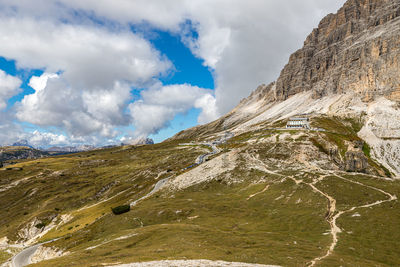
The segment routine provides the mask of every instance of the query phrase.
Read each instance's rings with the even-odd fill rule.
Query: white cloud
[[[241,98],[246,97],[260,84],[274,81],[278,76],[280,71],[288,59],[289,55],[301,46],[306,37],[324,16],[331,12],[335,12],[346,1],[316,0],[254,0],[250,1],[236,0],[155,0],[150,2],[145,0],[132,1],[126,0],[89,0],[85,1],[73,0],[62,0],[66,5],[94,12],[100,16],[124,23],[138,23],[145,21],[156,27],[173,31],[181,34],[184,41],[191,49],[194,54],[204,60],[204,64],[214,69],[216,84],[216,96],[218,109],[221,114],[227,112],[237,104]],[[197,34],[197,38],[193,38],[183,23],[189,19]]]
[[[67,136],[66,136],[62,134],[55,134],[47,132],[41,132],[37,130],[36,130],[31,133],[27,134],[26,134],[25,138],[27,138],[29,144],[35,147],[59,146],[67,145],[70,144],[70,140],[68,140]]]
[[[17,94],[21,91],[20,89],[21,81],[19,78],[6,74],[4,71],[0,70],[0,111],[8,106],[7,105],[7,101],[13,96]]]
[[[135,134],[139,136],[145,136],[156,133],[161,129],[168,126],[169,121],[173,119],[177,114],[187,112],[191,107],[201,108],[202,111],[199,117],[200,123],[208,122],[211,120],[216,119],[215,108],[215,100],[210,89],[209,90],[186,84],[162,86],[159,83],[150,89],[142,92],[142,100],[132,103],[129,108],[135,127]]]
[[[0,145],[8,145],[13,142],[17,141],[19,136],[23,133],[23,130],[21,126],[13,122],[13,117],[11,113],[7,112],[0,112]]]
[[[200,124],[204,124],[212,121],[218,118],[218,112],[216,104],[216,100],[214,96],[210,94],[204,94],[203,96],[197,99],[194,103],[194,107],[198,108],[202,110],[198,118],[198,123]]]
[[[47,72],[62,72],[63,76],[74,86],[85,88],[93,88],[98,87],[105,88],[113,86],[115,80],[126,81],[139,86],[143,85],[153,78],[168,71],[171,67],[171,63],[160,55],[151,45],[148,41],[124,29],[112,31],[99,27],[58,23],[46,20],[36,20],[29,18],[0,17],[0,43],[0,55],[9,58],[15,59],[19,68],[45,68]]]
[[[114,129],[116,126],[129,124],[130,120],[129,116],[124,113],[130,99],[130,87],[117,81],[112,88],[83,91],[69,86],[68,82],[62,76],[45,73],[39,77],[32,77],[30,84],[37,83],[35,94],[26,95],[17,108],[16,116],[19,120],[28,122],[43,127],[55,126],[65,130],[74,137],[80,136],[97,135],[105,137],[114,137],[117,133]]]
[[[58,78],[58,75],[54,73],[45,73],[40,76],[32,76],[30,80],[28,85],[37,91],[41,91],[42,90],[46,87],[48,79]]]

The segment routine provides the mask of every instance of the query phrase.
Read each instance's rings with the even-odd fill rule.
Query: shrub
[[[121,205],[123,206],[118,206],[114,208],[111,208],[113,213],[116,215],[122,214],[127,212],[130,211],[130,205]]]
[[[46,223],[42,222],[43,223],[39,223],[35,225],[35,227],[40,229],[45,227],[46,225]]]

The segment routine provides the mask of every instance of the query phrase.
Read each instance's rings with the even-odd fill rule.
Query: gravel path
[[[41,244],[37,244],[37,245],[32,246],[25,249],[16,255],[12,258],[11,266],[14,267],[22,267],[30,264],[31,262],[31,258]]]

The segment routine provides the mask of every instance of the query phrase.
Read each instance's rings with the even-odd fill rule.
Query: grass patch
[[[319,142],[318,141],[316,138],[313,137],[309,139],[313,144],[313,145],[317,147],[320,152],[327,154],[329,154],[329,151],[326,150],[323,145]]]
[[[0,264],[4,263],[12,256],[11,254],[4,250],[0,250]]]

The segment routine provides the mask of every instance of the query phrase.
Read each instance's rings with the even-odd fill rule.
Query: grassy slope
[[[94,258],[107,262],[121,261],[126,262],[173,258],[194,258],[221,259],[231,261],[258,262],[296,265],[305,263],[319,253],[319,248],[329,245],[329,237],[322,235],[329,227],[324,220],[325,202],[322,197],[310,193],[310,189],[306,186],[297,187],[291,180],[278,184],[271,184],[267,194],[260,194],[249,200],[248,196],[261,190],[266,184],[253,185],[248,182],[229,186],[220,182],[199,185],[174,194],[173,198],[160,195],[143,202],[130,212],[120,216],[109,214],[90,226],[87,231],[83,231],[69,238],[58,241],[58,245],[73,249],[73,254],[53,262],[49,260],[48,265],[62,266],[70,262],[76,262],[76,266],[82,265],[90,265]],[[92,245],[109,241],[121,235],[133,234],[137,235],[124,240],[115,240],[92,250],[83,250]],[[299,198],[303,199],[302,203],[294,204]],[[274,200],[282,195],[285,196],[279,200]]]
[[[33,178],[14,188],[0,194],[0,204],[6,207],[0,215],[0,236],[7,235],[12,238],[21,223],[35,217],[45,217],[54,214],[71,214],[75,217],[66,224],[48,233],[42,240],[63,236],[60,240],[50,244],[70,251],[69,255],[37,264],[37,266],[97,266],[101,263],[129,262],[166,259],[195,259],[200,258],[294,266],[303,266],[312,259],[325,253],[332,240],[328,233],[330,228],[325,218],[328,202],[326,198],[312,190],[308,183],[321,174],[317,172],[299,172],[268,166],[272,170],[277,170],[284,176],[279,176],[252,169],[242,156],[236,169],[223,175],[239,179],[241,183],[229,183],[223,178],[197,185],[178,192],[162,191],[141,202],[129,212],[118,216],[111,214],[110,208],[139,198],[149,191],[156,181],[157,174],[168,169],[174,170],[163,175],[157,179],[177,174],[181,168],[191,165],[198,154],[204,153],[204,148],[177,146],[178,141],[137,148],[117,148],[21,163],[23,171],[0,171],[0,184],[5,184],[29,176]],[[320,266],[395,266],[400,264],[400,250],[398,225],[400,221],[398,202],[391,202],[366,209],[358,209],[339,218],[338,225],[344,230],[339,235],[339,242],[333,254],[321,262]],[[224,151],[240,148],[242,152],[257,151],[261,160],[285,160],[292,151],[289,145],[302,144],[320,136],[315,133],[309,133],[302,137],[280,140],[281,131],[266,130],[236,136],[223,146]],[[336,198],[338,210],[344,210],[356,205],[361,205],[385,198],[383,194],[370,188],[329,176],[314,186]],[[354,128],[335,119],[321,118],[321,122],[328,131],[326,135],[332,134],[339,138],[330,141],[339,145],[356,137]],[[379,188],[400,196],[400,183],[382,180],[363,175],[343,175],[347,178]],[[276,135],[279,143],[261,145],[256,143],[249,145],[248,140],[259,140]],[[305,182],[298,184],[289,179],[281,179],[293,175]],[[108,198],[106,202],[78,211],[78,209]],[[101,191],[111,183],[110,190]],[[361,217],[351,217],[356,211]],[[36,193],[29,197],[37,187]],[[260,193],[249,199],[254,193]]]
[[[26,178],[16,186],[0,193],[0,206],[3,207],[0,211],[0,236],[7,236],[13,240],[17,239],[17,230],[23,222],[29,221],[36,217],[43,221],[47,221],[54,216],[60,214],[71,213],[84,206],[115,195],[119,192],[129,189],[120,197],[116,197],[105,207],[100,205],[94,209],[90,209],[83,215],[77,216],[73,222],[82,227],[109,211],[109,205],[122,204],[131,198],[134,199],[146,193],[154,183],[158,173],[170,169],[176,171],[191,164],[198,155],[202,153],[199,149],[188,147],[179,147],[174,143],[153,146],[116,148],[25,162],[16,165],[12,167],[22,167],[23,171],[9,170],[0,171],[0,185],[6,186],[13,182]],[[79,221],[78,217],[85,217]]]

